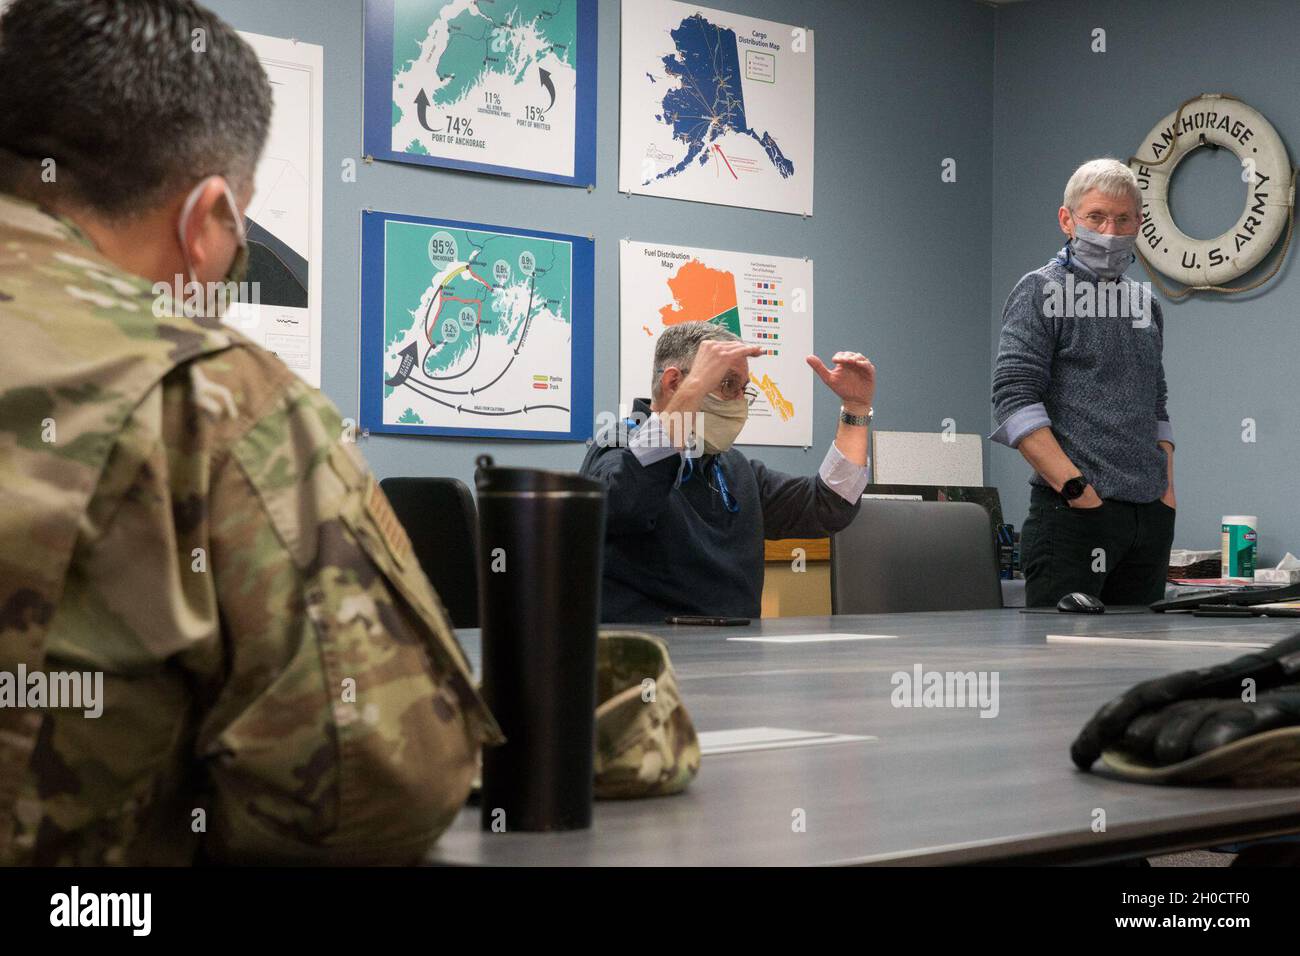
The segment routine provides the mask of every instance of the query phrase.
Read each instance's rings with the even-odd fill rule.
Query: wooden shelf
[[[811,539],[793,538],[791,539],[769,540],[765,541],[765,560],[769,562],[789,562],[794,559],[793,550],[797,548],[804,549],[806,560],[810,562],[819,561],[830,561],[830,538],[819,538]]]

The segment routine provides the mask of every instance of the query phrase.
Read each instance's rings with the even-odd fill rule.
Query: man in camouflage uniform
[[[370,863],[418,861],[453,819],[467,797],[480,743],[499,740],[499,730],[473,688],[467,663],[400,527],[329,401],[273,357],[214,318],[159,309],[153,283],[221,280],[241,258],[243,214],[270,117],[271,89],[252,51],[227,25],[191,0],[13,0],[0,28],[0,445],[0,673],[103,673],[102,716],[89,718],[81,709],[0,706],[0,864],[145,864],[195,861]]]

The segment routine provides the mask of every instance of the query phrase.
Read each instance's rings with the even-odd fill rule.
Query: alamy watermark
[[[896,671],[891,678],[892,685],[891,704],[897,708],[978,708],[980,718],[994,718],[1000,711],[999,692],[999,671],[951,672],[925,671],[918,662],[911,671]]]
[[[1151,325],[1153,293],[1150,282],[1076,281],[1073,273],[1067,273],[1064,283],[1051,279],[1043,285],[1043,314],[1049,318],[1067,317],[1074,318],[1121,318],[1130,320],[1134,328],[1145,328]]]
[[[130,928],[134,936],[149,936],[151,931],[152,894],[148,892],[83,892],[78,885],[72,885],[67,893],[54,893],[50,899],[51,910],[49,920],[52,927]]]
[[[154,299],[152,309],[155,318],[164,318],[170,315],[179,314],[189,317],[220,317],[229,324],[240,329],[256,329],[261,322],[260,281],[242,282],[215,281],[206,283],[184,280],[183,276],[177,275],[172,283],[157,281],[152,288]]]
[[[82,709],[86,718],[99,718],[103,711],[103,672],[59,672],[29,671],[21,662],[15,672],[0,671],[0,708],[65,709]]]
[[[625,424],[629,433],[641,432],[636,441],[640,447],[681,449],[685,458],[697,458],[703,456],[703,413],[654,412],[653,416],[657,421],[658,428],[642,431],[642,426],[653,417],[621,403],[617,412],[603,411],[597,414],[595,423],[596,443],[601,447],[615,447],[619,445],[620,423]]]

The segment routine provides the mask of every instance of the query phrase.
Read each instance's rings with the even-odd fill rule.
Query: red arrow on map
[[[722,150],[719,145],[715,143],[713,147],[719,154],[734,178],[738,180],[738,178]]]

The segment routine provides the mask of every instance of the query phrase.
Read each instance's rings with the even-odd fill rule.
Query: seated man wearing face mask
[[[657,622],[672,614],[759,617],[764,570],[764,539],[823,537],[845,528],[854,518],[866,482],[867,440],[875,382],[875,366],[858,352],[838,352],[830,370],[814,355],[806,361],[842,402],[838,432],[816,476],[798,477],[775,472],[732,447],[748,414],[748,359],[761,353],[722,327],[701,321],[668,326],[656,342],[651,400],[637,399],[632,418],[599,435],[583,464],[583,474],[599,479],[609,488],[601,617],[605,622]]]
[[[1021,537],[1027,606],[1052,606],[1067,592],[1086,592],[1109,604],[1149,604],[1163,597],[1175,519],[1172,430],[1166,408],[1162,311],[1147,289],[1122,274],[1133,261],[1142,201],[1134,173],[1113,158],[1084,163],[1069,179],[1057,219],[1068,243],[1048,264],[1024,276],[1007,299],[991,394],[999,426],[990,438],[1018,449],[1033,468],[1031,502]]]

